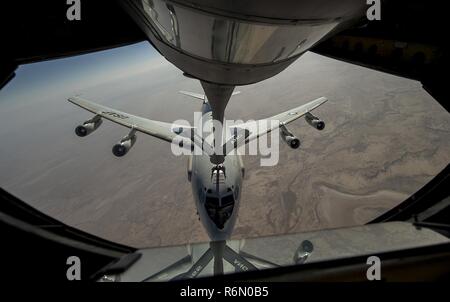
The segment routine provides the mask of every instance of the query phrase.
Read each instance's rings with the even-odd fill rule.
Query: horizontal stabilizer
[[[205,100],[205,96],[202,94],[195,93],[186,91],[178,91],[182,94],[195,98],[199,99],[204,101]]]

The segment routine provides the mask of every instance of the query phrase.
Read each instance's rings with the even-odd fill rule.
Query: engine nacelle
[[[88,135],[94,131],[102,124],[102,120],[100,116],[96,116],[93,118],[85,122],[81,125],[77,126],[75,129],[75,133],[80,137],[84,137]]]
[[[293,136],[286,136],[284,139],[284,140],[292,149],[296,149],[299,148],[300,144],[300,141],[297,137]]]
[[[323,130],[325,127],[325,122],[317,117],[308,112],[308,113],[305,114],[305,119],[309,125],[310,125],[318,130]]]
[[[118,157],[121,157],[128,153],[128,151],[132,148],[136,141],[136,136],[134,132],[134,130],[132,130],[129,134],[121,139],[118,143],[113,146],[112,151],[113,154]]]
[[[293,149],[296,149],[300,147],[300,140],[295,136],[283,125],[281,125],[280,128],[280,135],[282,139],[287,145]]]

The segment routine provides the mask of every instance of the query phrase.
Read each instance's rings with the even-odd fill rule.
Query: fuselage
[[[227,155],[221,165],[216,165],[211,163],[210,156],[203,153],[200,155],[191,155],[189,166],[190,172],[190,179],[199,218],[206,230],[211,240],[216,241],[225,240],[229,238],[236,222],[242,186],[243,174],[243,167],[240,155]],[[206,100],[202,106],[202,120],[200,124],[203,125],[212,119],[211,108]],[[211,135],[204,140],[213,139]]]

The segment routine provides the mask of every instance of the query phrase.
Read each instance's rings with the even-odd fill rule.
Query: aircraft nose
[[[218,229],[224,229],[225,224],[232,215],[234,208],[235,202],[233,192],[229,192],[229,193],[225,195],[221,195],[217,194],[217,195],[212,194],[206,196],[205,203],[205,208],[208,215]]]

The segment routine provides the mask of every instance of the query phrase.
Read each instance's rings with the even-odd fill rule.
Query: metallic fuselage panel
[[[323,0],[312,3],[287,1],[286,5],[290,5],[290,11],[283,5],[283,1],[252,1],[255,9],[255,14],[250,14],[248,10],[251,6],[232,1],[219,1],[215,2],[201,1],[182,2],[159,0],[130,0],[125,2],[125,7],[132,17],[146,34],[151,42],[166,59],[185,72],[201,80],[214,83],[230,85],[243,85],[257,82],[271,77],[283,70],[305,52],[329,34],[346,26],[363,15],[363,1],[350,0],[344,1]],[[323,9],[325,1],[327,5],[339,6],[338,15],[331,15]],[[281,15],[274,18],[277,11]],[[298,15],[292,13],[299,9]]]
[[[191,182],[193,193],[200,221],[204,226],[211,240],[214,241],[225,240],[229,238],[235,225],[239,208],[240,199],[242,184],[242,168],[239,160],[238,155],[230,155],[226,156],[222,165],[224,173],[218,181],[213,172],[217,165],[211,164],[210,156],[206,154],[192,156],[192,165]],[[233,194],[234,202],[230,215],[224,219],[224,223],[223,227],[219,226],[211,217],[206,204],[207,196],[211,200],[220,199],[216,201]],[[202,125],[212,118],[209,103],[204,103],[202,107]],[[209,143],[213,143],[210,140],[214,138],[210,136],[205,139]]]

